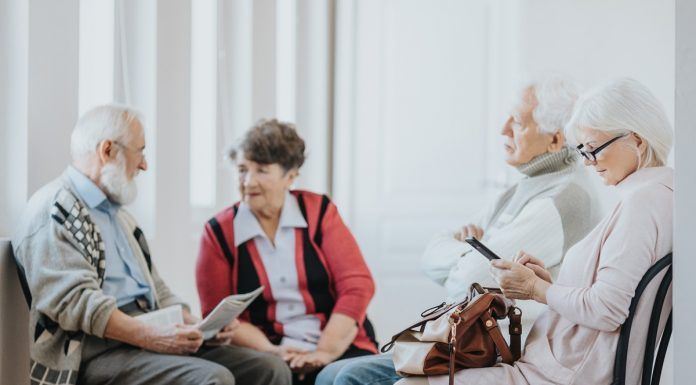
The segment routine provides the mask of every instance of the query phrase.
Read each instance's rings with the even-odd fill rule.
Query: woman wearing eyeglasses
[[[599,174],[607,185],[615,186],[621,199],[595,229],[568,251],[563,261],[557,280],[553,283],[539,259],[520,251],[513,262],[501,260],[491,262],[491,272],[507,297],[520,300],[532,300],[548,305],[548,310],[537,319],[527,339],[524,354],[514,365],[499,364],[495,367],[461,370],[455,374],[455,384],[610,384],[619,332],[629,313],[629,306],[638,283],[650,266],[672,250],[673,170],[665,165],[672,146],[672,130],[663,108],[646,87],[633,79],[620,79],[589,91],[578,101],[572,118],[567,128],[568,136],[580,143],[577,148],[585,163]],[[628,355],[627,384],[639,384],[647,330],[650,308],[640,306],[635,318]],[[447,375],[427,378],[430,385],[447,384]],[[410,378],[399,381],[399,385],[425,383],[424,378]],[[644,292],[646,303],[653,303],[656,292]],[[672,308],[669,295],[666,309]]]

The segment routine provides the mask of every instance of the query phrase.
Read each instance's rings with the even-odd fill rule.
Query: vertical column
[[[321,1],[299,1],[297,16],[297,86],[296,96],[297,125],[307,144],[308,160],[302,171],[299,183],[305,188],[322,192],[330,190],[329,176],[331,168],[330,135],[333,122],[332,116],[333,102],[333,59],[333,0]]]
[[[146,159],[148,163],[148,170],[137,177],[138,197],[129,209],[136,217],[140,226],[148,237],[154,237],[156,233],[156,209],[157,186],[156,182],[157,168],[157,64],[157,0],[117,0],[116,5],[116,48],[115,77],[115,100],[135,107],[143,114],[146,143]]]
[[[78,83],[79,1],[34,0],[29,2],[28,70],[29,68],[27,103],[27,150],[28,194],[30,195],[40,187],[60,174],[70,160],[69,150],[70,134],[78,116]]]
[[[0,0],[0,70],[0,182],[0,237],[12,235],[13,229],[27,196],[27,96],[29,9],[28,2],[12,0]]]
[[[353,225],[353,196],[352,191],[355,173],[353,165],[355,150],[355,134],[354,126],[355,122],[356,68],[356,38],[357,34],[356,23],[356,12],[357,2],[353,0],[343,0],[336,3],[335,18],[335,74],[333,91],[334,95],[333,106],[334,114],[333,118],[332,153],[331,187],[333,199],[341,209],[341,213],[343,218],[349,226]]]
[[[252,117],[254,121],[263,118],[271,118],[276,116],[276,32],[276,0],[255,0],[253,4],[253,97]]]
[[[254,123],[252,98],[254,82],[253,77],[256,73],[253,63],[253,28],[254,0],[231,0],[220,2],[219,42],[220,56],[218,74],[219,78],[218,85],[218,110],[220,133],[218,137],[218,154],[223,154],[225,150],[241,137],[246,130]],[[239,199],[234,173],[228,163],[221,161],[221,165],[218,169],[217,197],[218,205],[225,206]]]
[[[191,179],[190,184],[190,195],[191,205],[195,208],[209,208],[214,207],[216,196],[216,177],[217,155],[215,151],[217,127],[218,63],[218,0],[198,0],[191,3],[191,70],[190,74],[191,94],[190,99],[191,103],[190,158]]]
[[[81,0],[79,10],[79,31],[79,74],[78,111],[80,115],[95,106],[112,102],[114,98],[115,30],[115,0],[104,0],[97,2],[86,0]]]
[[[282,121],[296,122],[296,104],[297,68],[298,61],[297,58],[297,41],[298,19],[297,14],[298,6],[303,1],[291,0],[282,0],[276,2],[276,18],[275,22],[276,30],[276,60],[275,64],[276,76],[276,117]]]
[[[191,4],[190,0],[169,0],[158,2],[157,17],[157,125],[156,139],[157,145],[156,159],[157,163],[156,184],[158,186],[155,212],[157,227],[153,244],[153,257],[162,274],[173,290],[194,306],[196,301],[195,287],[192,283],[197,243],[192,239],[191,212],[189,196],[189,181],[190,79],[190,62]]]
[[[3,353],[0,357],[0,384],[29,384],[28,316],[13,261],[8,237],[14,233],[14,227],[27,196],[27,94],[28,60],[29,6],[27,1],[7,0],[0,0],[0,249],[0,344],[3,348]],[[11,354],[4,348],[12,346]]]
[[[693,126],[696,119],[696,74],[693,70],[696,66],[696,26],[693,22],[696,18],[696,3],[689,0],[676,0],[676,102],[675,125],[676,130],[675,165],[675,220],[674,243],[674,333],[672,339],[674,350],[674,384],[687,384],[693,381],[693,354],[696,343],[696,336],[693,332],[693,324],[696,317],[696,304],[693,300],[693,294],[696,290],[696,284],[693,278],[696,274],[696,245],[693,241],[693,235],[696,231],[696,203],[693,198],[696,194],[696,181],[694,177],[693,166],[696,162],[696,131]]]

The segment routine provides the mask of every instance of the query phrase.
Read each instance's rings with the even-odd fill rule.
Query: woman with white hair
[[[617,344],[621,327],[627,317],[637,284],[652,264],[672,250],[673,169],[665,166],[672,144],[672,132],[663,108],[646,87],[633,79],[620,79],[594,89],[579,99],[567,130],[580,144],[576,147],[586,165],[594,168],[608,185],[616,186],[621,199],[594,230],[567,252],[557,279],[554,283],[538,258],[520,251],[514,261],[491,261],[491,271],[506,297],[521,300],[531,300],[548,305],[548,309],[535,323],[526,343],[524,355],[514,365],[498,364],[494,367],[462,370],[455,374],[455,384],[610,384]],[[631,336],[626,384],[637,384],[640,380],[640,365],[645,343],[649,308],[636,314],[634,331],[642,331]],[[435,376],[427,378],[409,378],[399,381],[399,385],[423,383],[447,384],[448,376]],[[651,303],[656,294],[646,292],[647,298]]]

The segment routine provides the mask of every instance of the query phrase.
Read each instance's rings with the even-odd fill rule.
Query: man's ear
[[[97,154],[101,165],[107,164],[108,160],[113,159],[114,153],[114,143],[110,140],[105,140],[100,142],[97,148]]]
[[[552,136],[551,141],[548,146],[548,151],[551,152],[557,152],[561,150],[565,144],[565,136],[563,132],[563,130],[559,130],[552,134]]]

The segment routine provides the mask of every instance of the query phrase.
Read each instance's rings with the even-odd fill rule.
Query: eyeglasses
[[[596,162],[596,156],[604,149],[614,142],[621,138],[629,134],[626,133],[613,138],[603,144],[595,149],[591,151],[586,151],[582,150],[585,144],[581,144],[576,147],[576,151],[583,157],[587,160],[591,162]]]

